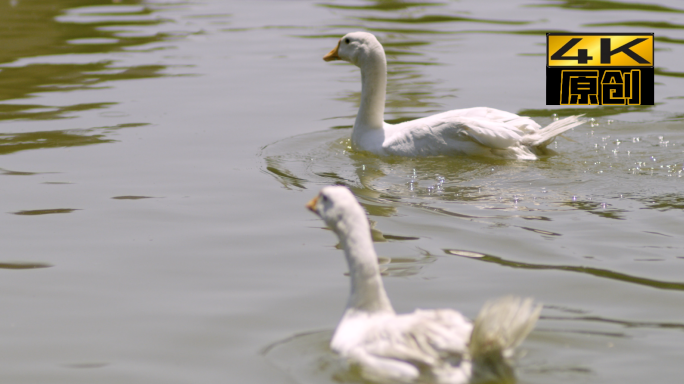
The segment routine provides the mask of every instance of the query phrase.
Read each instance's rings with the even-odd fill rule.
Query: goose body
[[[324,61],[341,60],[348,61],[360,68],[362,77],[362,91],[360,108],[355,121],[351,138],[353,149],[383,156],[398,156],[413,157],[447,155],[464,155],[516,159],[535,159],[547,153],[546,148],[558,135],[583,123],[578,116],[571,116],[553,123],[543,128],[530,118],[487,107],[482,107],[454,110],[394,125],[383,122],[387,79],[387,67],[384,49],[373,34],[362,32],[353,32],[342,37],[335,48],[324,57]]]
[[[331,349],[338,354],[351,366],[359,367],[362,377],[376,382],[407,383],[427,382],[456,384],[492,380],[510,379],[513,373],[505,360],[533,328],[542,308],[529,299],[522,300],[515,297],[505,297],[485,305],[473,324],[457,311],[450,309],[420,310],[405,314],[396,314],[384,289],[365,213],[351,192],[345,187],[334,186],[325,188],[307,204],[308,208],[320,216],[339,238],[349,267],[351,290],[346,309],[331,341]]]

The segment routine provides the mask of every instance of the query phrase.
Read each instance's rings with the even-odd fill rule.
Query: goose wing
[[[531,119],[500,110],[483,107],[449,111],[424,118],[409,121],[389,127],[387,138],[383,146],[387,154],[410,155],[416,156],[457,153],[474,154],[487,154],[485,148],[502,150],[520,146],[523,137],[539,131],[540,126]]]
[[[431,373],[446,365],[458,366],[466,352],[472,327],[471,323],[459,313],[452,310],[418,310],[412,313],[389,318],[377,319],[367,328],[363,338],[346,351],[339,351],[353,363],[360,365],[367,378],[391,378],[397,380],[412,380],[424,373]]]

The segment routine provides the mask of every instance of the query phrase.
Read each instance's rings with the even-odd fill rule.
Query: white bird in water
[[[450,309],[420,310],[406,314],[396,314],[385,291],[379,271],[377,257],[372,242],[368,222],[364,211],[349,189],[338,186],[325,187],[306,207],[318,215],[338,236],[348,264],[351,281],[351,293],[343,316],[336,329],[330,347],[352,367],[358,368],[363,378],[380,383],[447,383],[452,384],[494,381],[499,382],[514,382],[514,375],[506,360],[532,330],[540,314],[541,306],[533,304],[532,300],[509,296],[485,304],[473,324],[458,312]]]
[[[342,37],[335,48],[324,57],[324,61],[341,60],[347,61],[361,68],[362,88],[360,107],[353,128],[351,140],[353,149],[383,156],[392,155],[410,157],[444,155],[466,155],[513,159],[537,159],[539,155],[548,154],[546,147],[560,134],[583,123],[578,116],[571,116],[554,122],[543,128],[530,118],[487,107],[481,107],[453,110],[394,125],[384,122],[384,114],[387,78],[387,67],[384,49],[373,34],[363,32],[352,32]]]

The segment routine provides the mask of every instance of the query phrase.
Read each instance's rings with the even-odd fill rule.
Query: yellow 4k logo
[[[654,33],[547,33],[546,76],[546,105],[574,105],[578,106],[605,105],[654,105]]]
[[[653,51],[654,41],[653,34],[605,35],[583,35],[579,34],[575,35],[567,34],[559,35],[549,34],[548,39],[547,66],[552,67],[566,67],[571,66],[594,67],[610,66],[625,67],[653,67]]]

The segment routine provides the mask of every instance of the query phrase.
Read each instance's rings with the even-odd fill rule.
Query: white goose
[[[338,236],[348,263],[351,280],[351,292],[346,309],[331,341],[331,348],[352,366],[358,368],[365,379],[380,382],[402,383],[433,382],[450,384],[494,380],[498,382],[512,380],[514,376],[506,360],[533,328],[541,310],[541,305],[534,305],[531,299],[523,300],[510,296],[488,303],[484,306],[473,324],[458,312],[450,309],[420,310],[407,314],[395,314],[383,286],[366,216],[353,194],[346,187],[332,186],[323,188],[320,193],[307,204],[307,208],[319,215]]]
[[[487,107],[482,107],[454,110],[394,125],[383,122],[387,79],[387,67],[384,49],[373,34],[363,32],[352,32],[341,38],[335,48],[324,57],[324,61],[345,60],[359,67],[362,75],[362,91],[360,107],[352,131],[352,149],[359,151],[366,151],[378,155],[394,155],[411,157],[441,155],[468,155],[514,159],[537,159],[539,155],[547,154],[546,147],[560,134],[583,123],[578,116],[571,116],[553,123],[543,128],[530,118]]]

